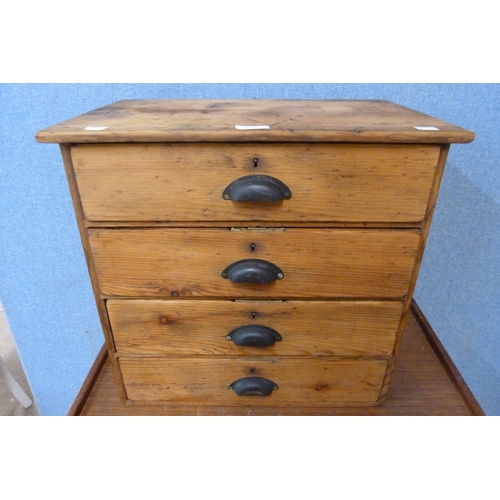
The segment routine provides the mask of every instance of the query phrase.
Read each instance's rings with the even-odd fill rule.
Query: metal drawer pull
[[[228,390],[234,390],[238,396],[266,396],[272,393],[273,390],[277,390],[279,388],[276,383],[268,379],[260,377],[248,377],[246,378],[242,378],[235,381],[228,386]]]
[[[282,339],[281,335],[275,330],[269,327],[261,325],[245,325],[234,329],[226,336],[227,340],[232,340],[235,345],[241,346],[264,347],[272,346],[277,341],[281,341]]]
[[[222,271],[221,276],[222,278],[227,279],[234,283],[255,283],[260,284],[271,283],[278,279],[283,279],[284,275],[283,271],[277,266],[274,264],[265,260],[257,259],[244,259],[231,264]]]
[[[249,175],[235,180],[225,188],[222,194],[223,199],[241,202],[272,202],[281,201],[292,197],[291,190],[281,181],[268,175]]]

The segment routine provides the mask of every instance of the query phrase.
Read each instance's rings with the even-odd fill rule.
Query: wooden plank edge
[[[108,358],[108,352],[105,345],[103,345],[95,360],[76,397],[67,414],[67,416],[80,416],[83,409],[107,360]]]
[[[110,130],[100,132],[97,137],[95,133],[84,130],[57,129],[57,125],[40,131],[35,136],[37,143],[80,144],[129,142],[140,143],[170,142],[203,143],[225,142],[238,143],[270,143],[274,142],[297,143],[301,142],[314,143],[374,143],[415,144],[437,144],[470,143],[475,139],[475,134],[465,129],[442,129],[438,131],[418,131],[409,127],[402,130],[391,129],[387,130],[377,130],[358,127],[354,129],[349,128],[333,130],[319,131],[276,129],[271,131],[237,131],[232,129],[222,130],[151,130],[144,132],[132,129]]]
[[[464,402],[473,416],[485,416],[484,412],[466,383],[456,366],[440,341],[432,327],[414,299],[412,298],[411,309],[421,329],[430,345],[454,386],[461,396]]]

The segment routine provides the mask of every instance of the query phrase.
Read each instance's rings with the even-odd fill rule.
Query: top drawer
[[[418,222],[424,219],[441,147],[434,145],[354,144],[276,144],[160,143],[156,144],[93,144],[72,146],[71,153],[85,217],[90,221],[168,221],[193,222],[214,221],[333,222]],[[291,190],[292,198],[274,202],[245,202],[224,200],[222,191],[235,180],[250,175],[266,175],[282,181]]]

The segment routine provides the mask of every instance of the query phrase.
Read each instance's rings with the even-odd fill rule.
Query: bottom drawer
[[[315,358],[277,358],[273,359],[204,357],[182,358],[129,358],[123,357],[119,360],[128,399],[143,402],[165,401],[182,404],[199,404],[229,406],[340,406],[348,404],[373,405],[377,403],[387,366],[387,358],[361,359]],[[243,378],[259,378],[255,383],[260,384],[263,378],[273,382],[270,395],[256,395],[254,380],[240,382],[231,390],[228,386]],[[238,395],[239,390],[248,391],[245,395]],[[267,386],[259,386],[262,390],[267,390]]]

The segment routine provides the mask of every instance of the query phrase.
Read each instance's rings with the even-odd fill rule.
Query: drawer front
[[[121,354],[203,355],[295,356],[299,355],[342,356],[391,356],[402,310],[402,302],[337,302],[327,301],[245,302],[223,301],[139,300],[110,300],[106,303],[117,351]]]
[[[89,229],[89,240],[101,294],[109,296],[143,296],[257,298],[331,297],[400,298],[407,294],[421,235],[417,230],[289,229],[282,231],[232,231],[220,229],[173,229]],[[284,278],[263,284],[233,282],[231,277],[224,279],[221,274],[232,264],[238,263],[239,277],[246,275],[246,267],[258,267],[251,275],[261,277],[262,260],[276,266]],[[245,263],[248,259],[258,259],[259,266]],[[271,273],[265,270],[266,279]]]
[[[292,222],[330,221],[347,222],[418,222],[424,218],[440,150],[437,145],[307,144],[99,144],[95,145],[77,145],[72,148],[72,158],[85,216],[90,221],[274,221]],[[226,187],[239,178],[255,174],[275,177],[291,189],[292,198],[270,203],[261,203],[224,200],[222,194]]]
[[[221,357],[179,358],[131,358],[121,357],[119,361],[123,376],[127,397],[134,401],[166,401],[170,402],[235,406],[279,406],[303,404],[314,406],[329,406],[336,403],[374,404],[378,399],[388,361],[384,359],[356,359],[308,358],[300,359],[288,358],[258,359]],[[238,395],[235,390],[227,389],[233,382],[248,377],[264,378],[277,384],[279,388],[264,396]]]

